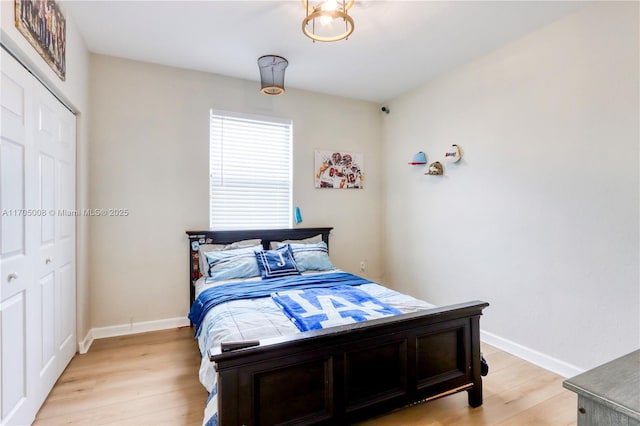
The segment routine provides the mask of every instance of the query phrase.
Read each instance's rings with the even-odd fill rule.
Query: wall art
[[[66,77],[66,20],[55,0],[15,0],[15,24],[18,29],[60,78],[64,81]]]
[[[345,151],[332,151],[316,150],[315,155],[314,168],[315,188],[322,188],[349,189],[364,189],[364,179],[363,154]]]

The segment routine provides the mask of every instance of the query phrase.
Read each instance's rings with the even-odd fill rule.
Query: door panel
[[[60,192],[59,199],[59,208],[66,212],[69,211],[73,212],[75,208],[75,179],[73,163],[65,160],[58,161],[59,173]],[[57,218],[60,225],[60,231],[59,236],[60,240],[75,239],[75,215],[58,215]]]
[[[25,188],[25,148],[21,142],[2,137],[0,149],[1,161],[0,168],[3,174],[2,186],[0,194],[3,215],[2,228],[2,254],[9,256],[16,255],[25,256],[25,234],[26,202],[24,194]]]
[[[37,216],[41,222],[41,230],[40,245],[54,244],[56,211],[55,194],[55,157],[41,152],[39,160],[40,196],[38,209],[47,213]]]
[[[55,333],[55,305],[54,301],[56,292],[54,274],[51,273],[40,279],[40,288],[41,310],[42,314],[41,323],[41,349],[40,376],[47,376],[46,370],[50,367],[56,354]]]
[[[59,267],[58,278],[60,293],[60,301],[59,305],[60,311],[58,316],[59,320],[59,334],[58,349],[61,354],[64,365],[62,369],[66,366],[64,359],[69,359],[75,352],[75,332],[76,328],[75,319],[75,285],[73,264],[71,262]]]
[[[26,359],[26,308],[24,292],[21,292],[0,304],[0,327],[2,339],[1,355],[2,369],[2,391],[1,396],[2,420],[14,417],[20,418],[20,411],[28,407],[27,394]]]

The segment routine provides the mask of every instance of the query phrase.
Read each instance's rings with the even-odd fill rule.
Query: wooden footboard
[[[216,363],[218,377],[219,419],[221,425],[255,425],[348,424],[416,402],[456,391],[467,390],[469,405],[476,407],[482,405],[482,383],[480,368],[479,318],[488,303],[476,301],[445,307],[279,338],[262,340],[259,346],[221,353],[219,347],[210,350],[210,360]]]

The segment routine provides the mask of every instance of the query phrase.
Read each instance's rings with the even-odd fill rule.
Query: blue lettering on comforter
[[[302,290],[291,290],[272,293],[271,297],[274,301],[293,322],[299,330],[304,331],[314,330],[401,314],[399,310],[389,306],[364,291],[354,287],[342,285],[330,288],[314,288]]]

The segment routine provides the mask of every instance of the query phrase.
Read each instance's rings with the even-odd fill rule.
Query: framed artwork
[[[15,23],[17,28],[55,72],[61,80],[65,81],[66,69],[65,55],[66,51],[66,20],[55,0],[15,0]]]
[[[315,188],[355,189],[364,189],[363,159],[363,154],[344,151],[330,151],[316,150],[314,160]]]

